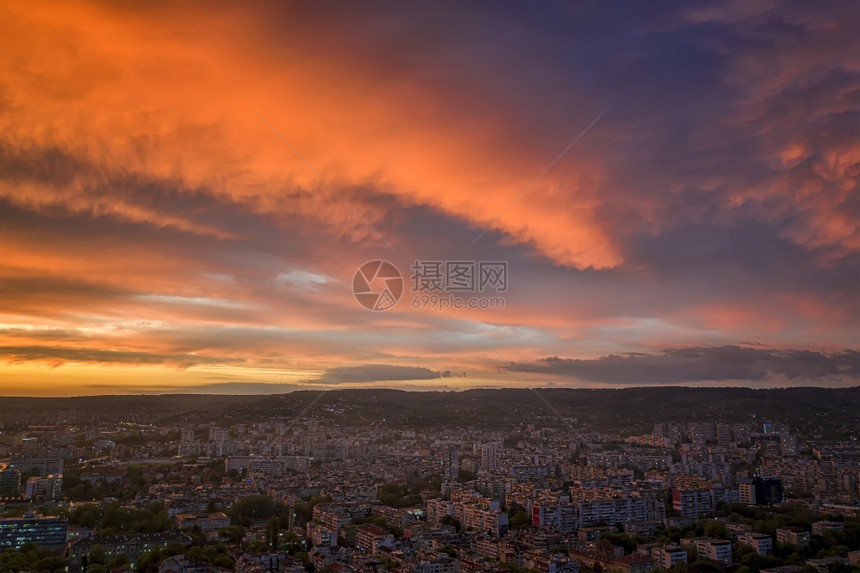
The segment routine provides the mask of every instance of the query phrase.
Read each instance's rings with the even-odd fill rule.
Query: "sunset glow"
[[[0,4],[0,395],[62,395],[156,392],[275,393],[301,388],[378,387],[437,389],[510,386],[614,387],[635,385],[852,386],[860,381],[860,110],[857,3],[785,4],[757,1],[680,3],[671,11],[651,4],[362,4],[349,11],[317,3],[7,2]],[[503,309],[415,309],[410,291],[391,310],[369,312],[352,297],[353,276],[363,262],[380,259],[395,264],[407,283],[415,260],[505,261],[509,278]]]

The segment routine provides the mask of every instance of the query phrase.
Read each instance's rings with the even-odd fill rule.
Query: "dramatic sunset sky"
[[[633,385],[847,386],[860,382],[860,3],[739,0],[732,2],[405,2],[399,3],[1,2],[0,13],[0,395],[72,395],[153,392],[268,392],[339,387],[452,388],[512,386],[619,387]],[[409,291],[393,309],[374,313],[359,306],[351,292],[353,273],[373,258],[391,261],[408,276],[413,260],[508,261],[509,283],[504,310],[413,310]]]

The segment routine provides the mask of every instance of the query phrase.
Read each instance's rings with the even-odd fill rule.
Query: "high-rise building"
[[[577,505],[573,504],[539,503],[535,503],[532,508],[532,522],[534,527],[538,529],[551,529],[555,531],[568,532],[574,532],[577,530],[579,521],[579,513]]]
[[[732,445],[731,431],[731,427],[726,424],[718,424],[716,428],[717,438],[718,443],[720,446],[727,447]]]
[[[64,464],[64,460],[62,456],[38,456],[34,457],[26,456],[12,459],[8,465],[24,473],[33,473],[44,476],[47,475],[58,475],[63,473]]]
[[[783,487],[780,479],[775,477],[769,477],[755,476],[753,480],[755,487],[755,503],[758,505],[770,505],[782,503],[783,499]]]
[[[704,425],[698,423],[690,424],[690,433],[693,444],[698,445],[703,445],[707,442],[706,431]]]
[[[195,440],[195,430],[192,428],[185,427],[187,428],[182,428],[181,433],[181,443],[193,443]]]
[[[62,495],[62,475],[51,475],[44,477],[30,477],[27,482],[25,488],[25,498],[32,499],[39,497],[52,501],[61,499]]]
[[[123,534],[124,535],[80,539],[70,545],[68,553],[68,573],[77,573],[85,571],[89,553],[93,547],[100,546],[104,553],[106,560],[110,561],[120,556],[124,556],[133,571],[142,557],[153,551],[166,549],[169,545],[180,544],[186,546],[191,546],[191,538],[184,534],[175,532],[167,533]]]
[[[751,430],[749,424],[735,424],[734,429],[736,442],[743,444],[751,443]]]
[[[25,517],[15,518],[0,518],[0,552],[10,549],[17,550],[27,543],[33,543],[42,548],[60,550],[65,547],[66,540],[67,522],[59,517],[38,517],[31,515]]]
[[[455,446],[448,446],[443,459],[443,481],[448,482],[457,482],[459,475],[459,449]]]
[[[0,464],[0,498],[16,497],[20,494],[21,472],[15,468],[12,468],[5,464]]]
[[[740,502],[747,505],[756,505],[756,489],[754,480],[747,478],[739,480],[739,490]]]
[[[488,443],[482,444],[481,449],[481,469],[493,471],[497,470],[499,466],[499,457],[501,446],[498,442],[492,442]]]
[[[785,456],[796,456],[799,454],[797,436],[789,433],[780,434],[781,441],[782,455]]]
[[[673,510],[684,517],[688,517],[695,518],[702,515],[709,515],[714,509],[712,491],[708,489],[674,489],[672,492],[672,500]]]
[[[220,443],[226,442],[229,438],[229,429],[215,426],[211,426],[209,432],[209,440],[213,442]]]
[[[770,505],[782,503],[783,499],[783,488],[781,480],[775,477],[764,477],[757,475],[750,479],[741,479],[739,482],[739,488],[740,502],[749,505]]]
[[[668,438],[671,443],[680,443],[682,440],[682,429],[680,425],[676,423],[668,423]]]
[[[341,442],[314,442],[311,446],[311,457],[315,460],[329,461],[346,459],[347,453],[346,445]]]
[[[704,434],[706,440],[716,440],[716,424],[712,422],[707,422],[703,424],[702,423],[702,427]]]

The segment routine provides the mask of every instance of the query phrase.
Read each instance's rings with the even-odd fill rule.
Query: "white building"
[[[686,549],[676,546],[665,546],[652,549],[651,554],[657,561],[658,568],[663,569],[668,569],[679,563],[687,563],[687,553]]]
[[[727,567],[732,567],[732,546],[731,541],[716,539],[703,539],[697,543],[697,553],[699,557],[703,557],[720,563]]]
[[[494,471],[498,470],[500,461],[501,444],[497,442],[491,442],[489,443],[482,444],[481,449],[481,466],[483,470]]]
[[[773,540],[769,535],[752,533],[750,534],[742,535],[738,537],[739,546],[749,547],[755,550],[760,555],[769,555],[772,553],[773,545]]]

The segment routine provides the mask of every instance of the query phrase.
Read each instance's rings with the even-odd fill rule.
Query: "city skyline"
[[[300,389],[379,388],[456,390],[476,387],[779,386],[857,386],[860,382],[860,201],[858,194],[858,6],[854,3],[811,4],[758,2],[637,4],[366,4],[348,11],[322,5],[258,3],[2,3],[0,85],[0,374],[3,396],[54,396],[167,392],[270,393]],[[505,282],[493,284],[493,308],[427,308],[413,284],[417,262],[505,263]],[[355,274],[369,261],[387,261],[401,273],[405,289],[391,308],[368,310],[356,289]],[[370,290],[382,279],[362,271]]]

